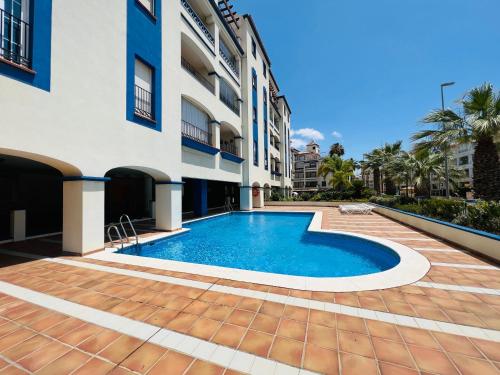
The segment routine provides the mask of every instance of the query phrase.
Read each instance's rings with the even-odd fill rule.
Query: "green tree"
[[[436,128],[419,131],[412,136],[413,140],[418,142],[415,147],[419,150],[433,150],[438,149],[447,152],[453,144],[475,142],[473,161],[474,174],[473,179],[473,186],[476,196],[483,199],[500,200],[500,166],[495,139],[499,135],[500,127],[500,93],[495,93],[492,84],[486,83],[481,86],[471,89],[460,102],[462,114],[449,109],[432,111],[422,121],[427,124],[439,124]]]
[[[335,189],[339,190],[343,190],[348,187],[352,185],[351,181],[354,176],[354,161],[351,159],[344,160],[340,157],[336,155],[333,156],[325,157],[322,161],[317,172],[325,178],[330,177],[328,184]]]

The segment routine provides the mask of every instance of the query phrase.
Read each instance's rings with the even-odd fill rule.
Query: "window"
[[[263,73],[264,77],[268,78],[267,77],[267,66],[264,60],[263,62]]]
[[[471,177],[470,174],[470,169],[466,168],[465,170],[464,168],[465,175],[467,178]]]
[[[151,119],[154,119],[153,112],[153,100],[152,102],[153,94],[153,69],[140,60],[136,58],[135,63],[135,112],[137,115]]]
[[[469,158],[468,156],[464,156],[459,158],[459,165],[465,165],[469,163]]]
[[[257,88],[257,78],[256,74],[253,74],[252,77],[252,88],[255,89]]]
[[[257,142],[258,141],[254,140],[253,145],[253,156],[254,154],[253,162],[255,166],[258,166],[258,156],[257,149],[258,147]]]
[[[252,54],[255,59],[256,57],[256,43],[254,39],[252,37]]]
[[[252,109],[252,119],[253,123],[257,123],[257,110],[254,106]]]
[[[0,0],[0,57],[15,63],[29,68],[31,67],[30,44],[30,33],[29,0]]]
[[[153,15],[154,15],[154,1],[156,0],[135,0],[144,7],[147,11]]]

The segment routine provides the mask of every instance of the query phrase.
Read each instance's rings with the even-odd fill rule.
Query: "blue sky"
[[[295,131],[296,144],[302,144],[313,135],[325,152],[333,142],[339,141],[344,145],[347,157],[362,158],[362,154],[387,142],[403,139],[405,147],[410,147],[409,136],[422,126],[418,122],[429,110],[440,107],[440,82],[456,81],[456,85],[446,89],[445,99],[448,107],[468,89],[489,80],[500,91],[500,0],[363,0],[357,1],[323,0],[315,1],[293,0],[232,0],[238,13],[252,13],[272,62],[272,68],[282,91],[287,97],[292,108],[292,126]]]

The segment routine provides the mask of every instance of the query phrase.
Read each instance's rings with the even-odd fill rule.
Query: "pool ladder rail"
[[[118,224],[110,223],[107,229],[107,235],[110,243],[113,248],[114,246],[114,241],[111,235],[111,231],[114,230],[118,237],[120,243],[120,247],[122,250],[125,242],[130,243],[130,240],[126,230],[124,224],[128,224],[132,230],[135,240],[136,245],[140,244],[139,243],[138,236],[134,227],[128,215],[124,214],[120,217]],[[117,225],[120,225],[124,235],[123,238]]]

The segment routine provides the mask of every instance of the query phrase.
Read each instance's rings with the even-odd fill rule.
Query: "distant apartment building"
[[[275,187],[291,195],[290,131],[291,109],[271,70],[271,61],[252,17],[235,13],[228,1],[202,0],[126,0],[120,1],[0,0],[0,135],[0,241],[18,240],[50,233],[62,233],[62,249],[70,253],[84,254],[103,247],[105,227],[127,213],[132,219],[153,218],[157,229],[171,231],[181,229],[183,216],[203,216],[226,208],[248,210],[263,206],[265,189]]]
[[[313,192],[327,188],[327,179],[323,178],[318,172],[322,159],[320,152],[320,146],[315,141],[311,140],[306,146],[306,150],[302,152],[292,147],[292,164],[293,166],[292,173],[293,191],[298,193],[305,192]]]

